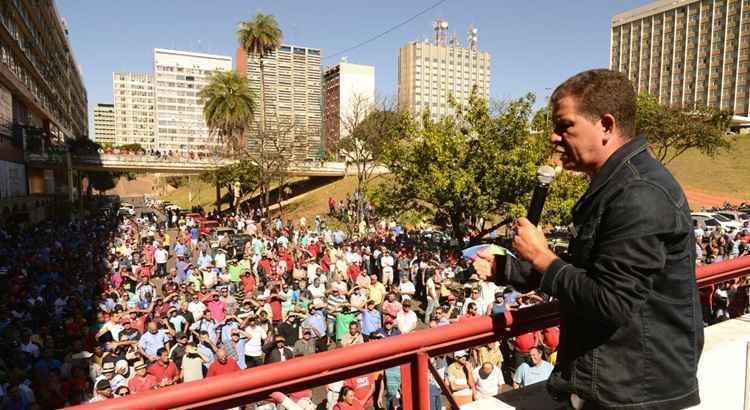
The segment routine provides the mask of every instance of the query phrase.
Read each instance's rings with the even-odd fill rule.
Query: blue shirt
[[[326,325],[325,318],[322,311],[318,310],[312,315],[307,318],[303,323],[304,326],[309,326],[317,330],[321,336],[326,334]]]
[[[208,255],[203,255],[198,257],[197,262],[199,266],[199,267],[204,268],[210,267],[212,264],[213,259]]]
[[[187,278],[186,272],[188,265],[185,261],[180,260],[176,263],[175,267],[176,271],[176,276],[175,280],[177,284],[182,284]]]
[[[156,356],[157,352],[160,348],[165,347],[165,343],[168,341],[168,337],[164,331],[160,329],[155,333],[147,332],[142,335],[140,340],[138,344],[138,347],[143,349],[149,356]]]
[[[180,243],[177,243],[174,248],[175,254],[175,255],[179,257],[183,257],[185,255],[186,247]]]
[[[381,315],[379,311],[375,309],[372,310],[366,309],[362,311],[362,335],[369,335],[374,332],[381,328]]]
[[[191,230],[191,239],[194,240],[198,240],[199,238],[199,230],[197,227],[193,227]]]
[[[207,362],[203,363],[204,368],[208,369],[210,366],[214,361],[214,354],[212,350],[208,347],[206,347],[203,343],[199,343],[197,347],[197,350],[207,358]]]
[[[518,368],[514,377],[514,382],[524,387],[536,383],[542,382],[548,379],[553,369],[553,365],[546,361],[542,361],[539,366],[531,366],[527,363],[522,363]]]
[[[217,335],[216,335],[214,322],[202,319],[190,325],[190,330],[200,333],[200,331],[206,331],[208,334],[211,341],[215,344],[217,341]]]

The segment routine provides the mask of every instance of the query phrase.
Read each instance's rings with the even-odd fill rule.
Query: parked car
[[[709,213],[693,213],[691,215],[693,220],[693,224],[695,228],[701,228],[704,232],[709,233],[722,226],[720,222]]]
[[[200,224],[201,220],[202,221],[207,219],[202,215],[199,213],[189,213],[184,215],[185,218],[191,218],[196,224]]]
[[[220,225],[218,221],[214,220],[209,220],[205,219],[200,221],[199,222],[199,226],[198,224],[199,232],[202,234],[208,235],[215,229],[220,227]]]
[[[750,214],[743,212],[736,211],[732,210],[722,210],[716,212],[716,213],[729,219],[738,222],[741,226],[745,222],[750,220]]]
[[[209,243],[212,248],[220,248],[218,247],[229,248],[231,245],[231,239],[235,232],[234,228],[228,227],[219,227],[212,230],[208,236]],[[221,245],[223,241],[226,245],[222,246]],[[226,240],[223,236],[227,236]]]

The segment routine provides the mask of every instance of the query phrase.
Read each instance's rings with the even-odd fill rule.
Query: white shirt
[[[214,258],[214,262],[216,267],[218,268],[222,268],[226,267],[226,254],[223,252],[217,252],[217,253]]]
[[[408,333],[414,330],[418,321],[418,318],[413,310],[409,310],[408,313],[402,310],[397,313],[396,322],[401,333]]]
[[[204,304],[200,301],[194,301],[196,300],[189,302],[187,309],[193,316],[194,320],[197,321],[201,319],[206,308]]]
[[[389,255],[386,255],[381,258],[381,266],[384,272],[385,271],[392,272],[393,267],[394,263],[393,257]]]
[[[158,264],[162,264],[167,263],[168,257],[168,253],[165,249],[161,248],[157,250],[156,251],[154,255],[155,261]]]
[[[478,399],[488,398],[497,396],[499,393],[499,386],[505,383],[501,370],[495,367],[487,378],[483,379],[479,376],[479,371],[482,367],[478,367],[473,373],[475,383],[477,389]]]
[[[476,306],[478,315],[484,315],[486,312],[486,305],[481,297],[476,298],[478,299],[466,298],[462,307],[462,315],[466,315],[468,311],[468,307],[471,302]]]
[[[250,338],[248,340],[245,345],[245,355],[247,356],[258,357],[263,355],[262,349],[263,341],[266,339],[267,335],[261,326],[257,326],[253,329],[250,325],[245,328],[245,332],[249,334]]]
[[[313,298],[322,298],[325,294],[325,285],[321,283],[320,286],[316,287],[314,285],[310,286],[308,286],[308,289]]]
[[[399,286],[399,291],[401,292],[402,296],[402,301],[411,300],[411,295],[413,295],[415,291],[415,287],[413,283],[411,282],[402,282]]]

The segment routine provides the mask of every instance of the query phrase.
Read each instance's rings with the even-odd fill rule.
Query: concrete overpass
[[[72,154],[69,160],[71,169],[83,171],[107,171],[145,173],[160,173],[174,175],[195,175],[231,164],[237,160],[222,158],[190,158],[186,156],[159,157],[148,155],[99,154],[79,155]],[[345,162],[304,161],[291,163],[286,171],[289,176],[344,176],[347,170]],[[26,161],[30,166],[40,166],[48,167],[55,164],[66,168],[68,159],[66,155],[52,154],[27,154]]]

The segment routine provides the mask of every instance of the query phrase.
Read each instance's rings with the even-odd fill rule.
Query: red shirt
[[[242,285],[243,287],[243,291],[247,294],[254,292],[254,291],[256,287],[256,281],[253,275],[243,275],[241,278]]]
[[[358,265],[352,264],[347,269],[349,277],[351,278],[352,282],[356,282],[357,278],[360,274],[361,270]]]
[[[344,402],[339,402],[334,405],[333,410],[363,410],[365,409],[363,405],[355,398],[353,403],[350,405]]]
[[[535,346],[536,342],[535,332],[531,332],[516,336],[515,341],[515,349],[517,352],[521,352],[525,353],[529,352],[531,348]]]
[[[170,361],[167,366],[162,365],[161,361],[158,361],[151,364],[148,368],[148,374],[152,375],[156,380],[158,384],[161,380],[166,379],[173,380],[178,374],[177,368],[174,363]]]
[[[156,379],[152,374],[147,374],[143,377],[136,375],[128,382],[128,387],[132,393],[136,393],[149,390],[153,388],[157,383]]]
[[[207,377],[217,376],[230,373],[236,372],[241,370],[234,359],[229,356],[225,364],[221,364],[218,359],[214,361],[208,369]]]
[[[281,300],[278,293],[273,293],[270,297],[269,304],[271,308],[272,314],[272,321],[282,321],[282,311]]]
[[[544,343],[547,347],[549,347],[551,351],[556,351],[559,344],[559,327],[551,327],[543,330],[542,332]]]
[[[350,387],[354,390],[355,396],[358,402],[363,403],[364,406],[369,406],[373,404],[372,395],[368,398],[368,394],[374,385],[375,379],[373,374],[368,374],[348,379],[344,383],[345,385]]]

